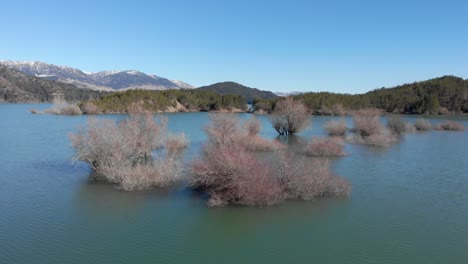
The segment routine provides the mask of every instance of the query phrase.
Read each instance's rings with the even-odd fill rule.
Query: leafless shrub
[[[294,199],[311,200],[322,197],[337,197],[349,195],[350,189],[350,185],[346,180],[331,173],[329,160],[315,159],[310,160],[291,154],[281,155],[278,162],[279,166],[278,172],[284,189],[285,198],[290,199]]]
[[[270,176],[271,170],[270,166],[259,161],[255,156],[240,145],[220,145],[208,144],[204,149],[203,156],[192,163],[192,171],[195,175],[192,181],[192,187],[203,190],[210,194],[209,204],[213,206],[216,205],[236,204],[241,205],[272,205],[278,203],[281,199],[282,191],[280,187],[279,182]]]
[[[241,121],[236,115],[232,114],[210,114],[211,124],[205,128],[208,135],[209,140],[211,143],[224,146],[225,145],[233,145],[237,142],[239,142],[239,138],[242,137],[244,132],[241,126]]]
[[[380,118],[381,112],[376,109],[362,109],[364,110],[359,110],[354,113],[353,119],[354,127],[354,131],[358,132],[362,136],[369,136],[378,133],[382,130],[382,126],[380,122]]]
[[[177,177],[182,173],[182,167],[179,161],[169,154],[168,154],[163,158],[135,164],[130,160],[121,155],[115,155],[106,159],[101,160],[101,164],[97,172],[110,182],[118,184],[118,187],[127,191],[147,189],[153,187],[165,187],[176,181]]]
[[[392,133],[386,130],[382,129],[380,131],[369,136],[359,136],[356,138],[356,142],[358,143],[375,146],[384,147],[389,146],[396,142],[398,140],[396,136]]]
[[[429,120],[421,118],[418,118],[414,124],[416,130],[422,131],[431,130],[432,126],[431,122]]]
[[[65,115],[81,115],[82,113],[81,109],[76,105],[66,105],[59,109],[58,114]]]
[[[210,143],[223,146],[241,145],[246,149],[250,151],[271,151],[284,147],[279,142],[267,140],[259,136],[260,126],[258,120],[254,117],[244,122],[241,121],[236,115],[230,114],[221,114],[211,114],[210,117],[212,122],[206,129]]]
[[[265,161],[261,161],[254,153],[262,143],[251,143],[251,141],[265,140],[253,133],[248,124],[243,126],[238,119],[224,115],[217,115],[212,118],[212,124],[207,127],[208,141],[203,150],[202,156],[192,162],[191,169],[193,176],[191,183],[192,187],[203,191],[211,195],[208,202],[210,206],[238,205],[257,206],[266,206],[276,204],[287,198],[296,199],[311,199],[322,196],[333,196],[345,194],[349,191],[349,185],[343,180],[328,173],[322,173],[321,167],[317,167],[320,163],[303,162],[299,165],[295,158],[284,158],[284,155],[274,155]]]
[[[188,146],[190,143],[190,142],[185,135],[185,133],[179,133],[181,134],[170,135],[169,134],[165,140],[164,145],[164,147],[169,151],[174,151],[188,147]]]
[[[53,104],[55,105],[51,108],[44,110],[44,113],[50,114],[61,115],[81,115],[82,113],[81,109],[76,105],[62,104],[61,105]]]
[[[254,116],[252,117],[246,121],[245,120],[244,126],[245,126],[247,131],[250,136],[258,135],[258,134],[261,130],[261,125],[258,119]]]
[[[404,120],[401,117],[393,115],[393,116],[388,117],[387,123],[387,127],[393,134],[400,135],[406,132],[406,124]]]
[[[73,146],[76,152],[75,159],[84,161],[88,163],[96,174],[103,177],[110,182],[118,184],[123,189],[127,190],[144,189],[153,186],[164,186],[174,181],[180,173],[181,169],[180,165],[173,155],[169,153],[159,158],[154,160],[152,156],[152,151],[163,147],[163,140],[166,134],[167,120],[163,118],[156,122],[150,114],[145,115],[133,115],[126,119],[117,123],[115,120],[108,120],[88,119],[88,128],[80,128],[77,133],[70,134],[70,138]]]
[[[446,121],[446,122],[435,125],[434,128],[436,130],[447,130],[458,131],[462,131],[465,129],[463,125],[463,124],[458,123],[454,121]]]
[[[440,107],[438,111],[438,114],[443,115],[449,115],[452,113],[445,107]]]
[[[274,109],[273,114],[270,120],[274,129],[281,135],[294,134],[306,128],[310,123],[310,117],[307,110],[306,106],[302,102],[294,101],[292,97],[288,97],[283,100],[278,101]]]
[[[405,121],[405,133],[414,133],[416,132],[416,128],[414,124],[410,123]]]
[[[324,127],[330,136],[343,136],[345,135],[347,130],[347,126],[345,120],[343,119],[339,120],[341,121],[332,120],[327,122]]]
[[[396,118],[397,119],[390,118],[388,126],[389,130],[385,129],[385,127],[380,123],[380,119],[381,111],[376,109],[365,109],[356,111],[353,117],[353,122],[354,124],[353,131],[359,134],[354,137],[354,141],[358,143],[377,146],[388,146],[396,142],[397,138],[395,135],[402,133],[405,131],[406,126],[405,122],[400,119]]]
[[[96,114],[100,114],[101,112],[100,108],[94,104],[90,102],[88,102],[84,104],[82,108],[83,108],[83,113],[86,114],[91,115]]]
[[[330,138],[313,138],[311,143],[309,143],[305,151],[306,155],[313,156],[321,156],[325,157],[334,156],[340,156],[344,155],[343,147],[344,143],[343,139],[338,137],[334,137]]]

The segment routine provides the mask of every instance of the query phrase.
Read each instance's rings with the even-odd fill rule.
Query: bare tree
[[[324,127],[330,136],[343,136],[345,135],[347,130],[347,126],[345,121],[344,119],[340,119],[340,121],[332,120],[327,122]]]
[[[277,165],[278,163],[279,168],[275,170],[280,174],[277,177],[281,179],[282,185],[286,199],[294,199],[311,200],[322,197],[333,197],[348,196],[350,191],[350,184],[343,178],[332,174],[329,160],[325,159],[314,159],[310,160],[293,153],[287,153],[279,155]]]
[[[387,122],[387,128],[393,133],[397,135],[400,135],[406,132],[406,130],[407,126],[405,122],[401,117],[392,115],[394,116],[392,116],[388,117]]]
[[[442,123],[441,123],[434,126],[434,129],[437,130],[449,130],[458,131],[462,131],[465,129],[463,125],[463,124],[455,122],[456,121],[447,121]]]
[[[355,141],[359,143],[376,146],[389,146],[397,141],[398,138],[395,135],[395,131],[391,131],[385,128],[380,121],[381,111],[377,109],[361,109],[363,110],[356,111],[353,116],[353,121],[354,125],[353,130],[359,134],[355,137]],[[395,125],[398,130],[402,129],[405,130],[405,123],[403,122],[401,128],[399,124]]]
[[[278,101],[274,109],[273,114],[270,120],[274,129],[281,135],[294,134],[302,130],[307,127],[310,123],[310,117],[306,107],[303,103],[298,101],[294,101],[292,97],[288,97],[283,100]]]
[[[417,130],[422,131],[431,130],[432,126],[431,122],[428,119],[420,118],[415,121],[414,125],[416,129]]]
[[[381,125],[380,120],[381,112],[376,109],[361,109],[363,110],[356,111],[353,116],[354,130],[362,136],[368,136],[379,133],[383,128],[382,123]]]
[[[206,192],[209,196],[208,204],[212,206],[222,206],[232,204],[254,206],[266,206],[276,204],[288,198],[295,199],[311,199],[323,196],[329,196],[346,195],[349,191],[349,184],[341,178],[333,176],[330,172],[328,163],[306,160],[290,156],[289,150],[284,150],[288,155],[272,153],[268,159],[261,159],[254,151],[263,150],[258,142],[269,142],[257,135],[259,130],[255,120],[249,120],[244,123],[231,115],[217,115],[212,117],[212,123],[207,127],[208,141],[204,147],[202,155],[191,163],[191,169],[193,176],[191,183],[192,187]]]
[[[187,148],[190,143],[189,138],[188,140],[184,133],[179,133],[181,134],[168,135],[165,140],[164,145],[165,149],[166,149],[171,152],[172,152],[185,148]]]
[[[118,184],[124,190],[144,189],[153,186],[164,186],[176,180],[181,171],[181,167],[173,154],[169,152],[153,160],[152,151],[162,148],[167,131],[167,119],[161,118],[156,122],[150,114],[145,115],[133,115],[119,122],[112,120],[89,118],[87,128],[81,128],[75,133],[70,134],[72,145],[76,150],[75,159],[85,161],[90,165],[96,176],[101,176],[110,182]]]

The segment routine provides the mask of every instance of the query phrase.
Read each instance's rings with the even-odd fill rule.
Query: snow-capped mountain
[[[195,88],[195,87],[189,84],[182,81],[176,80],[170,80],[171,82],[175,84],[179,87],[183,89],[191,89]]]
[[[116,71],[118,70],[104,71],[93,73],[84,71],[74,68],[49,64],[42,62],[28,62],[4,60],[0,60],[0,65],[19,71],[27,75],[73,84],[81,88],[86,88],[96,90],[103,90],[112,91],[116,90],[139,89],[157,90],[174,89],[189,89],[194,87],[181,81],[172,81],[165,78],[154,75],[149,75],[139,71],[134,70]]]

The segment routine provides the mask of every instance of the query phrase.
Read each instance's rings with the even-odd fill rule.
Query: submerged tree
[[[78,132],[70,134],[72,145],[76,149],[75,159],[87,162],[93,171],[93,175],[119,185],[119,187],[125,190],[145,189],[154,186],[165,186],[175,181],[182,170],[172,148],[163,155],[153,159],[152,151],[163,148],[167,137],[167,120],[163,118],[155,121],[151,115],[135,114],[119,122],[112,120],[100,120],[93,118],[89,119],[87,128],[81,128]],[[174,141],[178,139],[170,136],[171,146],[176,145],[186,146],[186,144],[175,144]]]
[[[257,135],[260,129],[258,122],[254,119],[243,122],[231,115],[212,115],[212,124],[207,127],[208,141],[204,147],[201,157],[192,162],[191,169],[193,176],[191,183],[192,187],[207,193],[209,197],[209,206],[222,206],[231,204],[253,206],[265,206],[277,204],[285,199],[300,199],[307,200],[324,197],[346,196],[349,192],[350,186],[343,178],[333,175],[327,162],[320,160],[312,160],[304,155],[300,156],[280,146]],[[255,152],[264,150],[274,151],[259,156]]]
[[[273,114],[270,120],[274,129],[278,132],[279,135],[283,135],[294,134],[302,130],[307,127],[310,123],[310,117],[306,107],[303,103],[298,101],[294,101],[292,97],[288,97],[283,100],[277,102],[274,109]]]
[[[386,128],[380,121],[381,111],[377,109],[361,109],[363,110],[356,111],[353,116],[353,125],[354,123],[353,131],[357,133],[356,141],[364,144],[378,146],[389,146],[397,141],[396,135]]]

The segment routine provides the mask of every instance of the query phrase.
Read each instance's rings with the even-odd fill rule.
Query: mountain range
[[[102,71],[94,73],[66,66],[60,66],[37,61],[33,62],[29,61],[22,61],[0,60],[0,65],[20,72],[26,75],[75,85],[76,87],[103,91],[110,91],[136,89],[156,90],[179,89],[191,89],[195,87],[182,81],[176,80],[171,80],[156,75],[148,74],[135,70],[130,70],[118,71],[114,70],[108,71]]]
[[[74,85],[51,80],[44,79],[37,77],[25,75],[21,72],[2,66],[0,66],[0,102],[11,102],[15,103],[22,102],[51,102],[53,98],[53,94],[57,92],[63,93],[66,100],[70,102],[90,100],[99,98],[105,92],[86,89],[79,89]]]

